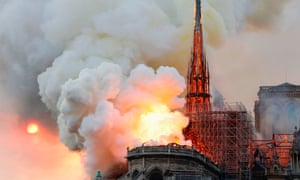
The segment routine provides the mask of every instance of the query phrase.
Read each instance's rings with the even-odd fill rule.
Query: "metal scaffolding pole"
[[[224,109],[224,111],[213,111],[196,113],[190,116],[190,123],[188,127],[188,136],[197,150],[204,154],[224,169],[224,173],[230,178],[235,179],[248,179],[250,175],[249,171],[250,163],[250,155],[249,155],[252,136],[252,131],[251,116],[239,105],[235,104],[235,108],[231,109]],[[226,107],[232,107],[231,105]]]

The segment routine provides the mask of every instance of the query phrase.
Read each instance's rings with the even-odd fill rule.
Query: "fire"
[[[37,134],[39,131],[39,127],[36,123],[32,122],[28,124],[27,127],[27,133],[30,134]]]
[[[143,142],[150,142],[156,144],[166,144],[171,142],[180,143],[184,143],[184,139],[182,134],[182,130],[187,124],[187,118],[182,115],[181,113],[176,111],[172,112],[169,109],[166,105],[156,105],[151,108],[151,110],[142,114],[138,123],[138,127],[136,127],[136,136]]]

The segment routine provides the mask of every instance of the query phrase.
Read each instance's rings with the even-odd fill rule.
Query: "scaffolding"
[[[193,46],[191,57],[189,64],[187,78],[187,92],[186,97],[185,112],[189,120],[189,124],[184,130],[184,134],[186,138],[191,140],[193,145],[197,150],[205,155],[220,166],[223,170],[225,179],[249,179],[250,155],[250,142],[252,138],[252,120],[250,116],[243,105],[238,103],[230,104],[222,104],[217,111],[213,111],[210,101],[210,83],[208,63],[207,64],[203,43],[203,38],[201,18],[201,0],[195,0],[195,20]]]
[[[236,103],[231,105],[226,104],[222,111],[197,112],[193,112],[186,114],[190,118],[190,122],[188,126],[184,131],[186,137],[191,140],[196,149],[208,157],[222,168],[226,180],[227,179],[249,179],[250,155],[250,146],[252,138],[252,119],[250,115],[241,104]]]

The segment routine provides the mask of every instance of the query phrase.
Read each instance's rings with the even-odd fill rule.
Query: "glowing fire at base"
[[[39,132],[39,128],[37,124],[32,122],[28,124],[27,127],[27,133],[30,134],[37,134]]]
[[[183,114],[177,111],[172,112],[166,105],[156,105],[151,108],[151,110],[142,114],[135,130],[135,136],[140,138],[139,139],[143,142],[154,144],[167,144],[171,142],[187,144],[186,143],[182,134],[182,129],[186,126],[188,122],[187,118],[183,116]]]

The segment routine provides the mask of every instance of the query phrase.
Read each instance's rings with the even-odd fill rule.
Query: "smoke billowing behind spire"
[[[130,133],[136,117],[144,117],[147,112],[157,112],[153,104],[163,110],[162,114],[166,113],[166,123],[170,124],[169,119],[176,119],[180,127],[185,125],[185,119],[177,110],[181,108],[184,102],[179,96],[185,88],[184,80],[175,69],[168,67],[157,68],[162,65],[175,67],[185,77],[192,42],[193,14],[193,1],[179,0],[125,0],[94,0],[87,2],[83,0],[60,0],[24,2],[20,0],[0,1],[0,33],[1,93],[2,107],[12,107],[8,109],[24,117],[37,116],[48,111],[53,115],[53,119],[43,120],[44,124],[55,126],[57,119],[61,140],[71,149],[87,149],[86,161],[89,173],[106,162],[103,157],[106,152],[111,157],[116,157],[116,161],[122,158],[119,153],[125,146],[138,144],[143,140],[138,140],[135,136],[142,136],[140,131]],[[203,1],[204,26],[206,41],[210,46],[219,46],[227,37],[247,28],[262,29],[276,27],[278,23],[273,19],[278,19],[284,4],[280,0],[272,1],[271,8],[261,12],[260,8],[266,6],[265,1],[235,0],[226,1],[212,0]],[[108,142],[96,140],[104,135],[113,141],[122,137],[132,137],[131,141],[126,138],[116,142],[115,146],[110,149],[103,149]],[[95,157],[102,159],[95,163],[90,160]],[[172,133],[165,136],[169,138],[174,137]],[[171,132],[181,131],[175,128]],[[176,138],[180,140],[180,135],[176,134]],[[155,69],[142,65],[137,64],[145,64]],[[263,21],[257,17],[264,17]],[[226,61],[222,57],[219,61]]]

